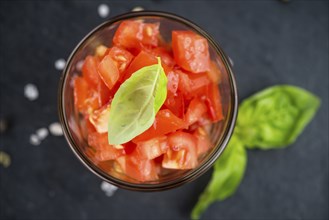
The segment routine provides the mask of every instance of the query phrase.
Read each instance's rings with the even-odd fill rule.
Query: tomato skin
[[[110,55],[106,55],[102,60],[98,66],[98,71],[99,75],[107,87],[110,89],[115,85],[119,78],[120,74],[118,69],[116,65],[112,59]]]
[[[142,158],[141,157],[137,151],[135,150],[134,152],[129,155],[125,155],[125,164],[121,167],[125,167],[124,173],[128,176],[138,181],[145,182],[143,181],[148,181],[157,180],[158,178],[157,171],[153,160],[146,160]]]
[[[222,110],[221,98],[219,90],[218,85],[217,85],[213,83],[207,87],[207,95],[205,96],[206,102],[208,106],[208,111],[210,115],[212,122],[216,122],[221,120],[224,118]]]
[[[105,54],[110,56],[116,65],[120,73],[123,73],[127,68],[131,62],[134,57],[130,52],[120,47],[114,46],[107,50]]]
[[[126,21],[121,22],[114,36],[113,41],[114,44],[131,50],[134,49],[140,49],[144,47],[142,46],[156,47],[158,44],[159,27],[159,23],[143,23],[139,21],[126,20]]]
[[[178,88],[179,82],[179,74],[176,72],[172,70],[168,72],[167,77],[168,81],[167,86],[167,91],[168,95],[166,96],[172,96],[176,94]]]
[[[73,87],[74,101],[76,109],[80,112],[84,114],[89,114],[94,110],[99,108],[99,104],[97,96],[94,90],[91,89],[88,83],[84,78],[80,77],[76,77],[74,80]]]
[[[172,31],[172,47],[174,56],[176,63],[184,69],[191,72],[196,73],[204,72],[210,70],[210,57],[208,47],[208,43],[206,39],[195,33],[191,31]]]
[[[111,93],[110,92],[110,91],[103,81],[104,80],[99,80],[99,84],[97,85],[98,101],[100,106],[103,106],[109,102]]]
[[[163,64],[167,65],[169,69],[170,68],[171,68],[176,64],[174,59],[173,56],[172,52],[167,50],[166,48],[162,47],[157,47],[153,49],[152,49],[151,53],[155,55],[156,57],[160,57]]]
[[[89,120],[92,125],[94,125],[94,126],[98,133],[107,133],[108,129],[108,124],[110,109],[110,104],[109,104],[101,107],[101,108],[94,111],[89,115]]]
[[[208,76],[211,81],[216,84],[219,84],[221,82],[222,72],[222,71],[220,67],[217,67],[216,63],[213,61],[210,62],[210,67],[209,71],[207,71]]]
[[[141,51],[132,61],[125,72],[124,73],[123,80],[121,81],[124,81],[129,78],[130,78],[131,75],[138,70],[146,66],[157,64],[157,60],[155,56],[151,54],[144,51]]]
[[[159,137],[153,138],[149,140],[140,142],[137,143],[137,147],[136,149],[141,157],[142,159],[146,159],[150,160],[160,156],[167,151],[168,147],[169,149],[167,142],[167,137],[165,136],[161,136]]]
[[[168,136],[168,143],[170,147],[169,149],[164,156],[162,163],[163,168],[174,169],[191,169],[195,168],[198,164],[197,157],[197,142],[196,138],[192,135],[188,133],[180,131],[176,131],[178,132],[173,133]]]
[[[98,84],[100,79],[98,73],[98,69],[99,61],[97,57],[89,56],[87,56],[84,61],[82,68],[82,74],[85,80],[88,82],[89,86],[95,87],[96,88]]]
[[[208,134],[204,128],[202,127],[198,127],[194,133],[192,134],[196,137],[197,141],[197,155],[199,156],[207,152],[213,145],[211,142],[210,138]]]
[[[174,95],[168,95],[163,106],[167,108],[178,117],[182,119],[184,118],[185,114],[185,101],[182,93],[179,92]]]
[[[135,144],[136,143],[147,140],[173,132],[179,129],[181,129],[186,127],[186,123],[181,119],[174,115],[170,110],[166,109],[159,111],[156,116],[153,125],[147,130],[132,140]]]
[[[186,117],[185,119],[188,125],[191,125],[199,120],[207,111],[207,107],[205,103],[199,98],[194,98],[190,103],[187,110]]]
[[[205,94],[206,87],[211,83],[210,79],[206,73],[192,74],[187,74],[180,70],[176,70],[179,75],[179,79],[178,90],[182,92],[186,98],[190,99],[197,96],[201,96]]]
[[[103,133],[101,134],[97,132],[93,132],[95,133],[90,133],[88,136],[88,144],[95,149],[96,149],[95,158],[96,160],[100,161],[113,160],[125,154],[124,149],[123,151],[123,146],[119,145],[110,145],[108,142],[108,137],[107,133]]]

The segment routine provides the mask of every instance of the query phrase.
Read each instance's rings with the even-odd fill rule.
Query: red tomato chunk
[[[165,42],[159,32],[159,23],[145,23],[141,21],[128,20],[120,23],[113,38],[112,44],[98,46],[95,52],[95,56],[90,55],[85,58],[81,76],[74,77],[73,82],[74,108],[84,117],[80,125],[83,130],[82,134],[87,138],[89,147],[85,148],[85,153],[88,158],[106,172],[124,180],[135,182],[157,181],[165,173],[196,168],[204,157],[214,145],[210,137],[211,125],[224,119],[219,83],[226,71],[223,65],[210,59],[207,39],[193,32],[177,30],[172,32],[172,43]],[[128,142],[121,145],[112,145],[108,143],[108,122],[112,99],[122,83],[138,70],[146,66],[157,64],[157,57],[161,57],[161,62],[168,80],[167,89],[167,97],[163,105],[156,115],[151,127]]]
[[[208,71],[210,68],[210,59],[208,47],[208,43],[206,39],[195,33],[190,31],[172,31],[172,46],[175,59],[178,65],[179,65],[186,70],[194,73],[198,73]]]

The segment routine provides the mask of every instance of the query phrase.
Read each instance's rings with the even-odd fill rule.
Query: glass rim
[[[130,12],[118,15],[102,23],[88,33],[77,45],[71,53],[68,59],[59,81],[58,98],[58,111],[59,117],[65,138],[71,149],[79,160],[93,173],[105,181],[121,188],[137,191],[156,191],[165,190],[177,187],[183,184],[194,180],[210,169],[213,164],[222,153],[226,147],[230,139],[234,129],[238,111],[238,98],[236,82],[234,76],[228,57],[217,43],[213,39],[209,34],[197,25],[187,19],[171,13],[159,11],[140,11],[136,12]],[[188,171],[178,178],[161,183],[153,183],[149,184],[128,182],[117,178],[108,174],[99,168],[98,166],[88,159],[79,147],[75,142],[70,131],[67,118],[65,114],[65,102],[64,86],[68,83],[67,80],[69,73],[68,71],[73,58],[85,42],[98,31],[105,27],[117,22],[128,19],[136,18],[139,17],[161,17],[181,23],[192,29],[207,39],[216,53],[221,58],[228,73],[228,77],[230,86],[231,102],[227,117],[227,124],[224,128],[222,137],[217,140],[211,153],[206,160],[199,164],[197,168]]]

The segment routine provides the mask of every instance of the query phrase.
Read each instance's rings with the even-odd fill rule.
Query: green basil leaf
[[[305,90],[294,86],[282,85],[271,87],[259,92],[245,100],[240,105],[238,118],[235,131],[247,148],[252,149],[258,148],[261,149],[270,149],[281,148],[293,143],[313,117],[320,105],[320,100],[316,96]]]
[[[160,58],[158,58],[158,64],[144,67],[133,73],[131,77],[124,82],[116,93],[112,101],[109,117],[108,136],[109,144],[121,144],[129,141],[149,128],[153,124],[156,114],[165,101],[167,94],[167,78],[161,64]]]
[[[243,177],[245,170],[247,162],[247,156],[246,151],[241,141],[233,134],[230,141],[228,145],[223,153],[215,163],[214,168],[211,179],[207,186],[205,190],[201,195],[197,203],[194,207],[191,214],[191,219],[199,219],[201,214],[205,211],[210,204],[216,201],[221,201],[231,196],[237,189]]]

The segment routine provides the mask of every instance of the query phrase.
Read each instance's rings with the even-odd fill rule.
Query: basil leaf
[[[112,101],[109,117],[108,136],[109,144],[121,144],[129,141],[149,128],[153,124],[156,114],[165,101],[167,94],[167,79],[161,64],[160,58],[158,58],[158,64],[144,67],[133,73],[131,77],[124,82],[116,93]]]
[[[247,162],[247,156],[246,151],[242,143],[234,133],[228,145],[223,153],[215,163],[214,168],[211,179],[207,186],[205,190],[201,195],[197,203],[194,207],[191,214],[191,219],[199,219],[201,214],[205,211],[210,204],[216,201],[220,201],[225,199],[231,196],[237,189],[243,177],[245,170]]]
[[[260,148],[264,150],[268,149],[281,148],[293,143],[313,117],[320,105],[320,101],[317,97],[305,90],[294,86],[282,85],[271,87],[259,92],[245,100],[240,106],[239,111],[239,115],[237,120],[235,132],[239,136],[246,147],[250,149]]]

